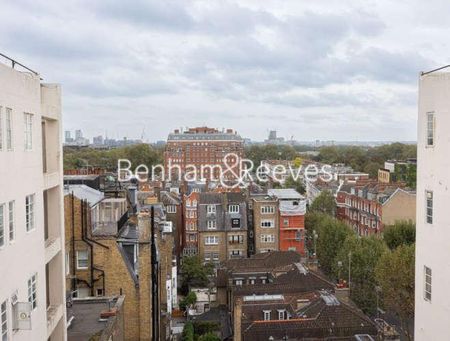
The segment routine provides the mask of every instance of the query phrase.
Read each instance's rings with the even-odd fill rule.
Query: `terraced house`
[[[247,215],[245,198],[242,193],[201,193],[199,197],[198,218],[199,242],[199,256],[206,262],[212,262],[217,264],[228,259],[241,258],[247,257]]]

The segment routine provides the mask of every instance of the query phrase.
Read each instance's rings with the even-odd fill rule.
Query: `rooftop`
[[[64,195],[68,195],[73,193],[74,196],[81,200],[87,200],[90,206],[92,207],[93,206],[99,202],[104,199],[104,194],[101,192],[90,187],[86,185],[65,185],[64,188]]]
[[[303,196],[294,189],[290,188],[285,188],[287,189],[269,189],[268,191],[268,195],[277,197],[277,198],[282,200],[285,199],[296,199],[298,200],[305,199],[304,196]]]

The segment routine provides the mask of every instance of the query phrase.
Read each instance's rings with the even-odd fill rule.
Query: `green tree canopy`
[[[404,331],[408,330],[407,325],[408,321],[414,316],[415,267],[415,243],[408,245],[400,245],[394,250],[383,254],[379,260],[375,269],[376,278],[382,290],[382,294],[384,306],[391,311],[395,312],[399,318]]]
[[[348,236],[353,233],[346,224],[330,217],[325,217],[324,219],[320,220],[317,226],[318,239],[317,240],[317,256],[321,267],[324,272],[328,274],[332,271],[337,253],[341,248]]]
[[[334,217],[335,216],[336,208],[336,204],[335,199],[333,195],[330,191],[326,190],[325,190],[320,193],[318,197],[314,200],[309,208],[310,211],[315,211],[328,214],[329,215]]]
[[[181,268],[182,278],[182,286],[185,293],[190,286],[198,286],[203,287],[208,285],[209,281],[209,277],[213,275],[214,271],[213,270],[214,267],[212,263],[203,264],[199,256],[193,256],[189,257],[183,257],[182,262]]]
[[[221,339],[216,335],[212,333],[206,333],[208,334],[201,335],[198,339],[198,341],[221,341]]]
[[[360,237],[353,234],[347,238],[338,251],[332,266],[335,278],[341,278],[347,280],[350,268],[351,278],[350,289],[351,297],[358,306],[366,312],[374,312],[376,308],[376,294],[375,289],[376,285],[375,272],[375,268],[380,258],[387,250],[383,240],[376,237]],[[339,267],[339,261],[343,265]]]
[[[299,193],[303,195],[306,191],[305,187],[303,183],[300,179],[294,180],[295,179],[291,176],[287,178],[283,185],[284,188],[292,188],[296,190]]]
[[[191,291],[190,291],[186,297],[180,302],[180,307],[184,310],[185,310],[193,305],[197,302],[197,296],[195,292]]]
[[[182,334],[182,341],[194,341],[194,329],[193,325],[189,320],[184,326]]]
[[[409,221],[397,221],[394,225],[386,226],[383,232],[383,237],[388,247],[392,250],[402,245],[410,245],[415,243],[415,235],[416,231],[415,224]]]

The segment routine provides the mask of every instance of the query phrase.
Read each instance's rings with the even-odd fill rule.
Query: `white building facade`
[[[8,65],[0,63],[0,276],[1,280],[0,289],[0,340],[16,341],[35,340],[66,340],[64,261],[64,235],[62,183],[61,104],[61,91],[58,85],[41,83],[39,74],[26,70],[14,69]]]
[[[450,338],[450,296],[449,292],[450,284],[450,217],[448,213],[450,200],[450,73],[442,72],[432,72],[421,76],[419,82],[418,142],[417,193],[416,241],[415,330],[415,340],[419,341],[438,340],[446,340]]]

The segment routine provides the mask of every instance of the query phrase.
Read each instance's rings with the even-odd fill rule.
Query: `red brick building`
[[[220,169],[226,170],[224,163],[224,157],[228,154],[236,154],[240,159],[243,155],[243,140],[236,132],[231,129],[220,131],[214,128],[202,127],[195,127],[185,131],[175,130],[173,133],[169,134],[164,155],[164,162],[166,178],[170,172],[172,179],[176,179],[185,174],[191,169],[187,166],[195,166],[198,172],[204,167],[203,175],[206,180],[212,177],[218,179],[220,175]],[[236,157],[230,155],[227,159],[227,163],[237,174],[240,170],[239,163]],[[232,178],[232,174],[229,172],[224,175]],[[196,180],[201,180],[200,174],[197,174]]]
[[[295,251],[305,256],[305,226],[306,200],[305,198],[293,189],[270,189],[267,194],[278,199],[279,219],[279,251]]]
[[[401,220],[415,222],[415,212],[416,197],[415,192],[403,189],[405,184],[391,184],[381,183],[375,180],[362,180],[343,184],[337,193],[336,200],[337,206],[336,217],[345,222],[357,233],[364,236],[381,234],[385,225],[390,225]]]

